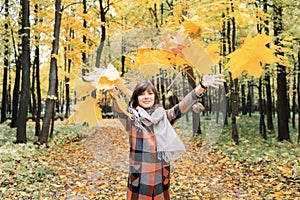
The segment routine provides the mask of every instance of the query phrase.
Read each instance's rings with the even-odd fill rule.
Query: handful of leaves
[[[87,75],[82,78],[78,79],[75,86],[75,90],[78,94],[77,93],[77,97],[81,99],[74,107],[75,112],[69,117],[69,122],[75,122],[81,124],[86,124],[92,127],[97,125],[102,118],[102,111],[98,104],[96,99],[91,96],[92,91],[96,90],[104,90],[104,91],[113,89],[120,81],[120,77],[119,73],[115,67],[111,63],[105,68],[94,68],[94,70]]]

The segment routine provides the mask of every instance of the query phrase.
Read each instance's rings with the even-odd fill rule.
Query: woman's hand
[[[224,75],[222,74],[218,74],[216,75],[203,75],[202,80],[202,85],[207,88],[210,87],[218,88],[219,85],[224,85],[222,84],[227,81],[224,79]]]
[[[224,79],[224,75],[220,74],[216,74],[218,75],[203,75],[202,80],[199,85],[200,86],[197,86],[195,90],[197,95],[199,96],[200,95],[209,87],[219,88],[217,87],[221,85],[227,81]]]

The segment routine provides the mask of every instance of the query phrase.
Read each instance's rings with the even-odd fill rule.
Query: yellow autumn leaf
[[[69,116],[68,121],[70,123],[75,123],[76,122],[75,113],[75,112]]]
[[[82,78],[78,78],[75,83],[75,87],[74,87],[76,94],[76,96],[77,98],[81,98],[90,94],[92,94],[90,93],[96,89],[90,82],[84,82]]]
[[[112,88],[117,85],[117,84],[119,80],[120,79],[111,80],[109,77],[103,76],[101,77],[100,77],[97,87],[97,89],[102,90],[100,89],[107,90],[108,90]]]
[[[182,49],[182,53],[183,53],[185,59],[192,64],[191,66],[195,68],[201,73],[208,74],[212,73],[211,67],[215,64],[214,63],[210,56],[203,46],[200,40],[194,40],[194,41],[187,45]]]
[[[107,69],[105,69],[104,74],[102,76],[109,78],[107,79],[111,81],[119,80],[120,78],[119,72],[117,70],[110,62],[107,67]]]
[[[183,22],[183,26],[185,30],[185,32],[187,32],[189,36],[193,37],[191,38],[199,37],[201,34],[201,29],[197,24],[192,21],[188,20],[186,20]]]
[[[205,48],[206,51],[214,64],[216,65],[220,59],[220,52],[219,45],[214,43],[215,44],[208,44]]]
[[[99,90],[109,90],[116,86],[118,83],[120,79],[120,77],[119,73],[114,66],[110,63],[105,69],[101,68],[94,68],[92,72],[91,72],[86,76],[84,76],[84,79],[91,82],[92,85]]]
[[[128,98],[131,97],[132,93],[132,92],[127,86],[126,88],[126,84],[124,80],[125,79],[121,79],[119,83],[117,84],[117,88],[123,92]]]
[[[133,115],[129,113],[128,114],[127,107],[128,107],[126,102],[125,100],[120,98],[119,96],[118,98],[118,94],[115,90],[111,90],[110,93],[114,99],[116,104],[117,104],[117,108],[120,110],[117,112],[121,112],[125,114],[130,117]]]
[[[185,35],[179,33],[176,35],[168,35],[162,38],[161,38],[160,42],[157,46],[156,49],[163,50],[165,50],[173,52],[176,56],[178,55],[182,57],[183,57],[182,50],[185,46],[191,42],[191,39]]]
[[[102,120],[101,109],[97,104],[97,100],[89,96],[85,98],[85,100],[78,102],[74,107],[74,108],[76,112],[72,115],[70,116],[69,121],[69,122],[73,122],[81,124],[87,123],[90,127],[96,126],[98,124],[98,120]]]
[[[132,54],[127,57],[126,63],[130,68],[135,69],[140,72],[143,76],[155,75],[158,74],[160,69],[167,69],[171,66],[175,65],[178,66],[183,66],[184,64],[188,64],[190,63],[172,51],[173,50],[158,49],[142,48],[144,49],[139,49],[138,52]]]
[[[271,37],[264,34],[260,34],[254,37],[254,38],[249,34],[244,42],[243,46],[227,56],[231,60],[226,64],[225,69],[229,70],[232,74],[232,78],[235,78],[242,74],[243,71],[248,71],[248,74],[256,77],[260,77],[263,70],[261,66],[261,62],[268,64],[278,61],[274,54],[274,51],[265,45],[271,42]]]

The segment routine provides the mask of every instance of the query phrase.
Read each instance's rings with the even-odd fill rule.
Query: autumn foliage
[[[186,156],[179,159],[172,174],[172,199],[220,199],[296,199],[300,197],[299,152],[300,135],[299,106],[300,102],[299,47],[299,2],[292,0],[255,1],[249,0],[153,0],[141,1],[133,0],[81,1],[61,0],[23,1],[2,1],[1,30],[2,43],[0,50],[3,62],[0,67],[1,95],[0,156],[0,199],[123,199],[126,186],[127,173],[126,158],[128,150],[127,136],[116,119],[105,119],[106,109],[111,108],[113,96],[120,109],[127,115],[127,103],[133,88],[138,81],[147,79],[155,82],[162,100],[167,97],[168,92],[182,97],[194,84],[198,84],[203,74],[220,73],[225,75],[227,82],[224,86],[225,95],[209,91],[199,99],[208,109],[200,116],[202,129],[214,112],[227,117],[223,132],[214,144],[207,144],[205,131],[197,136],[186,130],[191,130],[191,112],[179,124],[179,132],[188,136],[189,146]],[[46,126],[51,132],[45,146],[38,140],[45,113],[49,115]],[[20,123],[17,137],[28,135],[28,143],[15,145],[15,129],[19,114],[24,114],[22,118],[27,127]],[[21,101],[23,106],[28,103],[28,116],[19,111]],[[45,110],[47,100],[52,102],[53,108]],[[29,94],[25,100],[19,97],[20,93]],[[204,147],[208,147],[209,151],[202,155]],[[219,103],[227,104],[223,111]],[[113,118],[114,113],[110,110],[109,117]],[[125,161],[116,165],[120,159]],[[49,85],[53,86],[50,94]],[[30,74],[21,75],[25,71]]]

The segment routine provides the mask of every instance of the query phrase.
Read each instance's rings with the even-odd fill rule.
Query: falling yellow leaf
[[[121,112],[125,114],[130,117],[133,115],[129,113],[128,114],[127,107],[128,107],[126,102],[125,100],[118,97],[118,93],[114,90],[111,90],[110,93],[114,99],[117,107],[116,108],[117,112]]]
[[[260,77],[263,70],[261,66],[261,62],[268,64],[278,61],[274,54],[274,51],[265,45],[271,42],[271,37],[264,34],[260,34],[254,37],[254,38],[249,34],[246,39],[243,46],[227,56],[230,60],[225,67],[227,69],[232,73],[232,78],[238,77],[244,71],[248,71],[248,74],[256,77]]]
[[[143,76],[147,76],[154,75],[158,74],[160,69],[167,69],[174,65],[179,66],[183,66],[184,64],[188,64],[190,63],[178,55],[174,54],[170,49],[170,51],[162,49],[162,50],[155,49],[157,50],[155,50],[147,48],[145,49],[139,49],[136,53],[129,55],[127,61],[126,59],[126,63],[130,68],[135,69],[140,72]]]
[[[97,104],[96,99],[93,98],[89,96],[84,100],[77,103],[74,108],[77,111],[69,118],[69,122],[74,122],[81,124],[87,123],[89,125],[88,126],[92,127],[97,125],[99,119],[102,119],[101,114],[101,109]]]
[[[90,82],[83,81],[83,79],[82,78],[78,78],[75,83],[75,89],[74,87],[76,94],[76,96],[77,98],[81,98],[90,94],[92,94],[90,93],[96,89]]]
[[[188,20],[186,20],[183,22],[183,26],[185,30],[191,37],[196,38],[194,37],[199,37],[201,34],[201,29],[197,24],[192,21]]]
[[[212,73],[212,68],[215,64],[219,58],[217,55],[219,49],[214,46],[209,46],[205,50],[203,43],[199,40],[192,40],[189,37],[178,34],[179,35],[173,36],[169,35],[161,39],[159,44],[154,48],[141,48],[137,51],[127,56],[126,63],[128,67],[136,70],[140,72],[143,76],[147,76],[154,75],[158,74],[160,69],[168,69],[173,66],[181,66],[187,65],[195,68],[201,73]]]
[[[199,40],[195,40],[189,44],[182,49],[182,53],[183,53],[185,59],[189,61],[192,65],[191,66],[196,68],[200,73],[208,74],[212,73],[212,70],[211,69],[214,64],[213,61],[210,56],[201,43],[201,41]]]
[[[182,53],[182,48],[183,48],[192,41],[191,40],[191,39],[185,35],[179,34],[175,35],[168,35],[161,39],[159,44],[157,45],[156,49],[163,50],[165,50],[173,52],[176,56],[178,55],[182,57],[184,57]]]
[[[132,93],[132,92],[127,86],[126,88],[126,84],[124,80],[125,79],[121,79],[119,83],[117,84],[117,88],[121,90],[128,98],[131,97]]]
[[[93,86],[99,90],[109,90],[116,86],[120,79],[120,77],[119,73],[115,67],[110,63],[105,69],[101,68],[94,68],[92,72],[90,72],[87,76],[83,77],[86,79],[84,80],[90,81]]]
[[[219,45],[217,44],[208,44],[205,48],[206,51],[214,64],[216,65],[220,59],[220,52]]]

